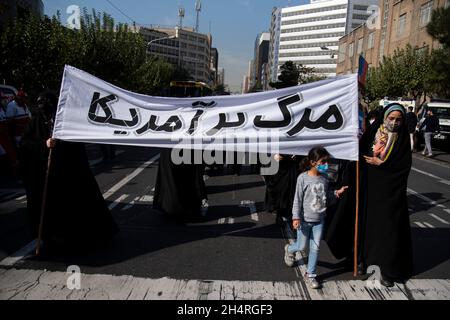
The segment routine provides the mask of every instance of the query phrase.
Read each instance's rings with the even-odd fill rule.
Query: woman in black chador
[[[292,215],[292,207],[295,193],[297,178],[300,173],[299,164],[302,157],[289,155],[275,155],[275,160],[279,162],[279,168],[276,174],[265,177],[266,184],[265,205],[265,210],[268,212],[273,212],[277,214],[277,218],[285,217],[285,218],[290,219]]]
[[[394,281],[402,282],[413,275],[413,266],[411,235],[406,193],[408,176],[411,166],[411,157],[409,137],[405,121],[405,115],[403,107],[397,104],[389,104],[372,124],[362,138],[360,144],[360,154],[365,157],[360,161],[360,205],[358,230],[359,234],[358,251],[358,274],[365,274],[367,267],[371,265],[379,266],[383,278],[380,282],[386,286],[392,286]],[[328,213],[329,222],[326,234],[324,238],[334,256],[339,259],[347,257],[347,262],[352,262],[354,253],[354,238],[356,195],[356,162],[348,162],[343,168],[343,183],[349,186],[348,191],[339,202],[335,211]]]
[[[363,177],[361,200],[362,206],[360,232],[360,261],[363,267],[374,265],[379,266],[383,278],[381,283],[386,286],[392,286],[394,281],[403,282],[413,275],[413,263],[411,233],[407,200],[407,181],[412,162],[409,136],[405,119],[405,111],[403,106],[394,103],[385,107],[382,114],[363,137],[361,141],[361,153],[364,157],[361,166]]]
[[[43,231],[44,249],[88,249],[111,239],[119,231],[115,223],[90,168],[83,144],[50,139],[53,127],[53,122],[56,109],[57,97],[49,93],[39,96],[37,108],[33,110],[32,119],[27,128],[19,149],[19,156],[22,176],[27,194],[27,210],[29,218],[32,236],[36,238],[38,234],[49,147],[53,148],[48,181],[47,194],[43,225]]]
[[[157,209],[169,215],[187,220],[201,218],[201,211],[202,201],[207,198],[206,188],[203,177],[204,171],[204,164],[194,164],[194,156],[190,157],[191,163],[174,164],[171,158],[172,149],[162,149],[160,155],[157,177],[155,188],[153,206]],[[180,152],[202,152],[185,149]]]

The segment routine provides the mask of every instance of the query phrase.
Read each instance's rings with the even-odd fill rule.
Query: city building
[[[263,70],[263,66],[268,63],[269,46],[270,40],[270,33],[265,32],[259,34],[256,39],[255,44],[253,64],[252,68],[251,81],[250,86],[252,87],[258,84],[261,85],[262,83]]]
[[[251,87],[251,81],[252,73],[254,62],[253,60],[250,60],[248,66],[248,70],[246,75],[244,76],[243,81],[242,90],[242,94],[248,93],[250,91]]]
[[[218,64],[219,58],[219,54],[217,48],[211,48],[211,61],[210,68],[211,74],[210,72],[210,77],[214,84],[215,85],[217,85],[219,81],[218,82],[219,73]]]
[[[339,40],[337,74],[355,73],[358,69],[358,61],[359,55],[363,55],[370,67],[376,67],[383,58],[394,54],[395,50],[403,48],[408,44],[419,50],[429,50],[438,48],[440,44],[429,35],[426,30],[426,26],[430,20],[432,10],[441,7],[449,6],[450,0],[402,0],[398,1],[380,0],[379,4],[380,12],[378,23],[365,24],[354,30],[348,33]]]
[[[321,75],[332,76],[336,75],[337,55],[332,53],[337,52],[339,39],[344,35],[365,22],[371,14],[367,9],[371,5],[377,4],[378,0],[311,0],[310,4],[281,8],[274,8],[272,12],[271,31],[271,40],[269,57],[270,81],[276,82],[279,74],[279,67],[287,61],[292,61],[310,68],[314,68],[314,72]]]
[[[139,28],[139,32],[143,35],[148,44],[147,50],[149,54],[162,57],[172,64],[180,66],[188,70],[188,71],[195,80],[204,82],[212,86],[214,84],[211,78],[211,52],[212,36],[195,32],[188,29],[176,27],[178,28],[156,28],[152,29],[146,28]]]

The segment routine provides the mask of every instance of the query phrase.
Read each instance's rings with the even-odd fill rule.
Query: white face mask
[[[374,119],[372,119],[368,121],[371,123],[369,124],[374,124],[372,123],[376,120]]]

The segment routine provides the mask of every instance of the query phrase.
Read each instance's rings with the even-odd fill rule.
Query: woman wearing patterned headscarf
[[[359,256],[361,267],[374,265],[380,268],[382,279],[381,283],[386,286],[392,286],[395,281],[403,282],[413,275],[413,266],[411,232],[407,202],[407,181],[412,161],[410,149],[410,141],[407,128],[404,107],[398,104],[388,104],[381,115],[370,128],[361,141],[361,152],[364,156],[365,161],[362,165],[361,219],[360,230]]]

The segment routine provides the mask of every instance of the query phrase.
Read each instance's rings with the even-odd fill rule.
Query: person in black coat
[[[439,131],[439,121],[437,117],[436,117],[431,109],[428,109],[427,114],[427,116],[421,126],[419,130],[424,130],[425,148],[422,153],[425,156],[428,150],[428,155],[430,158],[433,154],[432,152],[431,139],[433,134]]]
[[[84,144],[51,139],[54,118],[56,111],[57,98],[53,94],[47,93],[41,95],[38,100],[38,106],[33,111],[32,118],[26,129],[19,148],[19,157],[21,173],[27,196],[27,213],[29,218],[31,235],[36,238],[38,234],[45,181],[49,148],[53,148],[47,186],[47,193],[43,224],[43,233],[44,249],[60,252],[62,250],[84,250],[93,248],[108,241],[118,232],[118,228],[110,212],[89,166]]]
[[[359,257],[362,269],[368,266],[375,265],[379,267],[382,275],[381,283],[386,286],[392,286],[394,282],[403,282],[413,275],[413,259],[411,233],[407,200],[407,182],[412,162],[409,138],[404,108],[399,104],[394,103],[386,106],[382,115],[361,139],[361,153],[366,161],[361,161],[362,180],[360,192],[361,197]]]
[[[183,152],[192,152],[191,163],[187,163],[175,164],[172,160],[172,149],[166,148],[161,150],[154,195],[153,207],[162,212],[169,215],[186,221],[195,220],[201,218],[201,209],[203,200],[207,198],[207,192],[203,177],[205,169],[204,164],[195,164],[193,153],[202,151],[184,149],[178,151]]]
[[[279,220],[283,217],[287,219],[291,219],[292,213],[292,207],[294,199],[298,175],[300,174],[300,167],[299,169],[300,162],[303,157],[283,154],[278,154],[274,156],[275,160],[279,162],[279,168],[276,174],[265,177],[266,184],[265,203],[265,211],[276,213],[277,217]]]

